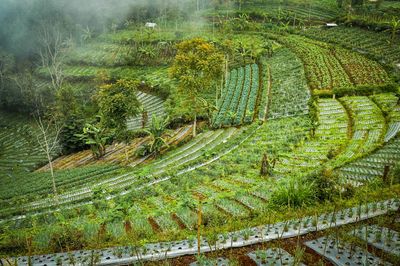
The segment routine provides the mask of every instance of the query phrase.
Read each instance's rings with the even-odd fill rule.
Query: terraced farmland
[[[112,17],[122,1],[114,1],[112,9],[108,1],[92,0],[82,1],[79,14],[88,14],[83,20],[71,12],[63,17],[70,4],[66,0],[51,4],[52,11],[33,0],[18,12],[19,2],[5,3],[3,9],[16,8],[15,12],[1,11],[0,26],[0,109],[18,111],[21,115],[0,110],[0,265],[128,265],[132,264],[199,265],[270,265],[274,264],[323,265],[399,265],[400,200],[400,77],[399,36],[396,4],[352,0],[351,7],[332,0],[184,1],[139,1]],[[53,152],[51,164],[36,143],[38,130],[32,118],[33,112],[60,123],[63,128],[59,142],[61,150]],[[41,22],[36,13],[45,19],[52,13],[63,34],[53,31],[55,39],[49,42],[35,24]],[[33,17],[28,21],[30,41],[20,41],[18,27],[31,12]],[[88,13],[87,9],[96,9],[96,15]],[[97,8],[86,8],[93,1]]]
[[[5,177],[13,176],[14,173],[23,172],[28,172],[45,163],[46,163],[47,159],[44,152],[40,147],[37,138],[39,131],[33,119],[29,119],[23,118],[15,114],[3,112],[0,112],[0,170],[0,174]]]
[[[387,34],[381,33],[373,32],[355,27],[337,27],[332,29],[314,28],[310,28],[301,33],[312,39],[316,39],[327,42],[337,44],[351,50],[354,50],[363,54],[367,54],[371,56],[380,63],[390,65],[393,67],[400,62],[400,49],[398,45],[400,38],[396,38],[393,42]]]
[[[213,125],[217,128],[223,126],[236,125],[240,125],[243,123],[251,123],[255,116],[258,108],[256,105],[260,92],[259,75],[259,66],[255,64],[251,65],[247,65],[238,69],[235,69],[231,71],[221,98],[219,102],[218,111],[213,120],[214,120]]]
[[[349,87],[356,85],[362,85],[369,84],[373,85],[382,84],[389,82],[389,77],[383,68],[377,63],[368,59],[361,55],[356,53],[347,51],[337,47],[321,42],[302,37],[294,36],[290,36],[282,41],[295,51],[303,61],[310,88],[313,90],[317,89],[322,90],[330,90],[334,88]]]
[[[329,99],[322,99],[317,102],[318,116],[318,125],[313,136],[307,141],[300,143],[298,147],[287,153],[283,153],[279,155],[278,161],[274,169],[275,174],[279,176],[284,176],[291,173],[297,172],[297,169],[302,169],[301,173],[305,174],[310,171],[314,170],[322,164],[328,161],[332,155],[336,153],[342,147],[346,145],[349,122],[349,118],[343,106],[337,100]]]
[[[157,117],[165,117],[166,113],[164,105],[164,101],[159,97],[148,94],[141,92],[137,92],[137,98],[142,105],[143,110],[141,115],[130,119],[127,122],[128,129],[133,130],[149,127],[151,124],[153,115]]]

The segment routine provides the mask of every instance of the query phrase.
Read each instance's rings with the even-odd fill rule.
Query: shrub
[[[400,163],[398,163],[394,165],[389,174],[390,175],[390,179],[393,184],[396,184],[400,182]]]
[[[362,85],[354,87],[347,87],[337,88],[333,89],[333,93],[337,95],[339,97],[348,95],[361,96],[367,96],[373,94],[388,92],[392,92],[396,93],[397,91],[397,85],[393,83],[387,83],[389,84],[377,85]]]
[[[314,186],[314,191],[315,195],[320,201],[331,200],[334,196],[339,194],[339,190],[337,185],[336,184],[335,180],[337,180],[337,177],[333,175],[333,174],[332,170],[325,169],[323,170],[318,170],[307,176],[308,182],[313,182]]]
[[[292,177],[285,179],[280,180],[272,194],[271,198],[271,202],[278,207],[285,206],[297,208],[306,205],[311,204],[316,198],[315,187],[315,183],[303,177],[292,176]]]

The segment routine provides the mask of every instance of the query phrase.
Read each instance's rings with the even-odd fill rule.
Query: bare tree
[[[56,26],[52,26],[43,24],[40,31],[40,36],[42,47],[39,53],[41,61],[41,66],[47,70],[50,75],[52,83],[53,89],[58,90],[62,85],[64,80],[63,65],[67,50],[70,46],[70,43],[67,38],[64,37],[60,29]]]
[[[52,160],[52,156],[57,150],[59,146],[59,137],[62,127],[62,126],[58,124],[56,120],[53,116],[49,119],[44,122],[40,115],[37,115],[36,122],[39,129],[39,132],[36,137],[39,145],[41,149],[46,155],[48,161],[48,165],[50,169],[52,180],[53,193],[58,204],[58,197]]]

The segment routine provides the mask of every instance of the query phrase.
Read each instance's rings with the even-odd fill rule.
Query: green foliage
[[[83,129],[83,133],[79,134],[76,134],[76,136],[83,140],[86,145],[89,145],[92,151],[94,158],[98,159],[102,157],[105,153],[106,146],[107,142],[111,137],[108,130],[107,129],[103,127],[90,124],[86,124],[84,128]]]
[[[325,170],[327,169],[323,170],[317,170],[307,176],[307,181],[313,183],[313,188],[316,190],[314,191],[316,198],[320,201],[327,201],[332,200],[335,196],[339,194],[339,187],[336,181],[337,181],[337,177],[333,174],[331,170]]]
[[[99,105],[99,111],[102,118],[101,123],[107,128],[116,130],[117,136],[125,131],[127,127],[126,123],[128,118],[139,114],[140,108],[140,104],[137,98],[136,93],[138,85],[138,82],[133,80],[119,80],[115,83],[101,86],[96,97]]]
[[[162,118],[156,117],[154,114],[152,117],[152,123],[149,130],[144,130],[149,134],[150,138],[149,148],[148,152],[151,153],[155,153],[156,155],[160,152],[162,148],[168,145],[163,137],[167,126],[169,122],[169,118],[168,117],[164,119]]]
[[[64,153],[70,153],[76,151],[82,150],[86,146],[76,134],[81,133],[84,126],[84,119],[81,118],[82,115],[78,109],[77,98],[73,89],[70,85],[66,85],[61,88],[57,91],[56,97],[55,112],[57,117],[62,125],[63,125],[60,134],[60,144]]]
[[[195,121],[198,113],[202,110],[203,105],[201,99],[202,93],[210,91],[221,76],[222,72],[223,54],[212,44],[202,39],[198,38],[181,42],[177,47],[178,51],[173,64],[170,70],[171,76],[178,81],[178,92],[183,99],[184,104],[191,114]],[[194,135],[196,134],[195,127],[194,129]]]
[[[63,153],[70,154],[68,153],[76,152],[82,150],[87,147],[87,144],[83,142],[79,135],[84,127],[85,121],[77,115],[72,115],[63,120],[64,124],[61,130],[60,135],[60,144],[62,148]]]
[[[396,163],[393,167],[390,172],[391,182],[394,184],[400,183],[400,163]]]
[[[292,177],[288,177],[279,181],[276,186],[272,193],[271,197],[271,201],[275,206],[280,207],[286,206],[290,208],[290,207],[297,208],[305,206],[311,204],[315,201],[316,197],[315,183],[310,181],[305,178],[293,176]]]

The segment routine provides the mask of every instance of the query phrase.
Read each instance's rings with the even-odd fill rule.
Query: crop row
[[[18,209],[19,206],[27,206],[26,203],[33,200],[40,201],[40,198],[47,197],[48,195],[52,195],[52,183],[50,173],[32,173],[30,174],[22,174],[2,179],[1,192],[1,204],[3,207],[0,213],[3,215],[11,210]],[[126,170],[117,166],[107,165],[103,165],[99,166],[94,166],[69,170],[55,171],[58,191],[59,193],[63,193],[63,191],[68,191],[76,187],[92,184],[96,184],[100,181],[115,175],[120,175]],[[14,205],[18,202],[17,206]]]
[[[307,78],[311,89],[331,89],[335,87],[347,87],[352,85],[351,81],[337,59],[331,52],[325,44],[321,43],[312,42],[304,38],[294,36],[290,36],[284,41],[292,50],[296,52],[303,61],[305,68]]]
[[[358,159],[338,169],[337,172],[342,182],[352,184],[357,186],[367,182],[371,181],[375,178],[382,177],[386,166],[393,167],[400,159],[400,139],[397,137],[386,143],[383,147],[368,155]]]
[[[380,94],[374,95],[370,97],[381,109],[386,116],[387,116],[388,126],[387,132],[384,139],[385,143],[389,141],[397,135],[400,130],[400,107],[398,103],[399,99],[395,94],[391,93],[386,93],[384,94]]]
[[[271,95],[269,111],[271,119],[285,116],[289,116],[307,113],[308,109],[307,103],[309,99],[310,94],[305,77],[303,65],[300,59],[296,57],[296,55],[287,48],[281,48],[274,53],[274,55],[267,62],[270,67],[272,79],[271,82]]]
[[[366,53],[381,63],[391,65],[400,62],[400,47],[399,45],[400,41],[397,37],[395,41],[390,39],[390,35],[387,33],[379,33],[354,27],[337,27],[333,29],[311,28],[301,33],[309,37],[310,38],[317,39],[328,42],[338,44],[349,49],[354,49],[362,53]]]
[[[147,118],[143,121],[143,114],[139,114],[138,116],[128,119],[127,124],[129,130],[134,130],[142,128],[143,126],[147,127],[151,125],[152,121],[152,116],[154,115],[158,117],[163,117],[166,113],[163,100],[159,97],[148,94],[142,92],[138,92],[137,97],[143,108],[146,113],[147,111]]]
[[[219,103],[219,107],[218,111],[214,117],[214,125],[217,126],[223,125],[222,124],[224,118],[224,114],[228,112],[229,106],[233,96],[236,90],[237,83],[239,78],[238,79],[239,72],[240,70],[241,75],[242,75],[241,67],[238,71],[237,69],[233,69],[230,73],[229,78],[229,82],[226,82],[225,92],[221,98]]]
[[[228,125],[232,124],[237,114],[236,113],[236,109],[240,100],[240,99],[244,85],[244,82],[247,82],[245,81],[251,77],[248,77],[251,73],[249,68],[243,68],[243,67],[239,69],[238,74],[238,79],[233,96],[229,104],[229,106],[226,113],[222,114],[224,116],[223,121],[223,125]]]
[[[317,104],[318,114],[318,123],[314,135],[307,141],[299,143],[297,147],[286,153],[281,154],[274,171],[277,176],[284,176],[287,174],[294,173],[305,174],[315,169],[328,160],[330,155],[341,148],[347,142],[347,129],[349,121],[346,111],[338,101],[333,99],[320,99]]]
[[[198,163],[199,158],[207,159],[208,153],[215,149],[226,149],[226,144],[221,144],[240,132],[232,127],[231,129],[216,131],[215,137],[210,137],[206,142],[202,142],[192,146],[183,152],[168,159],[163,162],[164,167],[159,167],[161,164],[157,161],[145,167],[147,169],[154,169],[151,174],[144,174],[149,176],[141,177],[144,169],[140,168],[134,172],[122,174],[115,174],[106,178],[99,182],[83,187],[71,189],[67,192],[58,195],[58,202],[61,204],[69,204],[73,202],[90,200],[92,193],[92,189],[101,186],[107,187],[116,193],[135,188],[135,189],[156,182],[159,178],[162,179],[167,173],[178,172],[189,167]],[[49,199],[40,200],[27,204],[22,204],[21,207],[28,211],[39,210],[43,208],[51,208],[55,203],[53,199],[49,198]],[[189,143],[185,145],[191,145],[191,141]],[[18,211],[17,207],[14,211]]]
[[[377,62],[370,60],[363,56],[357,53],[351,52],[347,50],[343,49],[335,49],[335,55],[338,59],[343,67],[346,71],[352,81],[355,85],[378,84],[383,84],[389,82],[389,78],[386,72]]]
[[[251,67],[250,65],[246,65],[246,71],[244,83],[241,92],[240,100],[238,102],[238,106],[236,110],[236,116],[233,122],[233,124],[238,125],[240,125],[242,121],[245,114],[247,102],[248,101],[249,93],[251,89],[251,83],[252,79],[251,78],[253,73],[252,72]]]
[[[0,147],[1,151],[0,158],[0,174],[7,176],[11,176],[20,171],[25,172],[29,171],[46,162],[46,157],[44,153],[41,149],[37,138],[39,130],[33,121],[29,119],[23,118],[17,115],[8,113],[0,112]]]
[[[131,51],[132,50],[129,46],[119,45],[108,43],[92,43],[82,47],[78,47],[68,54],[67,59],[68,64],[72,65],[75,64],[83,65],[100,66],[120,66],[127,65],[129,62]]]
[[[345,87],[350,87],[354,85],[373,84],[382,84],[389,80],[388,76],[384,69],[377,63],[359,54],[345,50],[339,47],[335,47],[324,43],[297,36],[290,36],[282,40],[298,54],[303,61],[305,67],[306,73],[311,89],[329,89]]]
[[[337,167],[357,158],[374,150],[382,141],[385,131],[385,120],[381,109],[372,101],[368,97],[360,96],[353,96],[351,97],[342,97],[340,100],[347,109],[351,116],[353,121],[352,129],[353,131],[352,137],[347,146],[335,159],[331,164],[333,167]]]
[[[213,123],[214,127],[228,126],[233,124],[238,125],[242,124],[243,122],[250,123],[253,119],[257,106],[256,106],[260,88],[259,79],[259,69],[258,65],[254,64],[252,65],[246,65],[246,67],[242,67],[237,70],[232,70],[229,77],[229,81],[226,82],[225,86],[225,90],[218,105],[218,110],[213,118]]]
[[[72,66],[68,65],[63,67],[63,73],[67,80],[72,81],[83,81],[92,80],[102,71],[107,71],[111,78],[139,77],[143,77],[141,79],[145,80],[153,78],[152,74],[157,75],[164,76],[164,73],[166,73],[167,69],[166,67],[126,67],[128,66],[120,67],[108,68],[92,66]],[[44,68],[38,68],[37,73],[39,76],[50,79],[50,76],[48,70]]]

